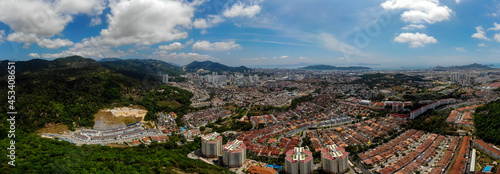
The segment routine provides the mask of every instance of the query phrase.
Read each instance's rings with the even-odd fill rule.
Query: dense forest
[[[160,84],[159,80],[143,73],[135,74],[151,67],[160,67],[157,69],[169,69],[175,72],[180,70],[169,64],[151,60],[141,60],[107,61],[103,64],[92,59],[83,58],[78,56],[73,56],[50,61],[37,59],[21,62],[16,62],[16,104],[20,124],[27,125],[22,128],[29,132],[39,129],[49,123],[63,123],[71,129],[81,126],[93,126],[93,115],[99,110],[113,103],[128,99],[123,94],[136,94],[148,99],[134,102],[134,104],[148,104],[156,98],[152,97],[155,93],[151,94],[145,93]],[[176,100],[180,106],[176,108],[146,106],[154,112],[167,110],[168,111],[186,110],[189,105],[190,92],[178,89],[176,94],[168,93],[170,98]],[[6,99],[6,88],[0,88],[0,97]],[[0,68],[6,69],[7,60],[0,63]],[[7,81],[0,81],[0,85],[7,86]],[[7,71],[5,69],[0,75],[5,76]],[[1,113],[5,113],[5,108],[0,108]],[[4,114],[0,114],[1,119],[6,118]],[[112,66],[113,62],[118,64]]]
[[[21,129],[32,132],[44,126],[48,123],[63,123],[72,129],[79,126],[93,126],[93,116],[96,112],[107,104],[122,97],[122,91],[128,88],[132,88],[140,84],[138,81],[103,67],[96,62],[90,59],[84,59],[68,58],[66,59],[59,59],[49,62],[51,68],[43,68],[23,69],[23,62],[16,63],[20,70],[16,71],[16,82],[15,87],[16,107],[18,124],[23,125]],[[0,85],[6,87],[0,89],[0,95],[6,104],[7,85],[7,81],[0,81]],[[1,107],[0,113],[6,113],[6,107]],[[6,119],[6,114],[0,114],[1,119]]]
[[[163,112],[174,112],[180,116],[184,115],[190,112],[194,109],[190,107],[191,102],[190,98],[194,95],[188,91],[179,88],[166,85],[159,85],[153,90],[142,95],[142,100],[138,104],[145,107],[148,111],[145,120],[155,120],[159,117],[154,113]],[[177,118],[179,124],[183,123]]]
[[[407,123],[407,129],[413,129],[444,135],[458,135],[456,132],[456,128],[454,128],[452,124],[449,124],[445,122],[447,118],[453,109],[448,109],[446,110],[436,110],[428,111],[425,113]]]
[[[152,80],[156,79],[157,81],[161,81],[161,77],[155,75],[159,74],[157,73],[167,74],[170,76],[169,81],[176,81],[183,78],[178,77],[182,72],[181,68],[177,66],[158,60],[146,59],[130,59],[126,60],[120,59],[103,59],[99,62],[105,67],[130,77],[140,80]]]
[[[142,78],[132,72],[125,73],[126,68],[106,66],[94,60],[75,56],[50,61],[38,59],[27,61],[16,62],[16,103],[16,135],[15,139],[16,151],[16,167],[7,164],[8,159],[6,155],[0,157],[2,171],[9,173],[180,173],[231,173],[226,169],[210,165],[200,161],[187,158],[187,154],[200,146],[200,140],[180,146],[176,145],[183,140],[172,135],[169,142],[160,144],[154,143],[148,146],[141,145],[133,148],[112,148],[105,146],[91,145],[75,146],[68,142],[62,142],[41,137],[33,132],[51,123],[62,123],[72,129],[83,126],[92,126],[95,113],[100,109],[111,106],[137,104],[142,105],[148,109],[148,119],[155,119],[154,112],[163,111],[167,112],[174,111],[181,116],[190,110],[190,99],[193,94],[187,91],[174,87],[163,85],[156,79],[147,77]],[[7,138],[8,122],[0,122],[0,146],[9,147],[11,138]],[[6,104],[7,80],[0,81],[4,88],[0,88],[0,96]],[[1,61],[0,65],[2,78],[7,79],[6,74],[7,61]],[[7,120],[6,111],[7,107],[0,107],[0,119]],[[143,66],[156,66],[159,64],[150,64],[146,63],[136,68]],[[8,153],[6,148],[2,148],[0,152],[4,155]]]
[[[201,146],[201,141],[199,137],[195,141],[185,145],[179,146],[172,140],[166,143],[154,143],[148,146],[140,146],[129,148],[112,148],[105,146],[91,145],[75,146],[68,142],[42,138],[33,133],[27,133],[17,132],[16,141],[16,166],[12,167],[5,162],[10,160],[6,155],[0,156],[1,166],[0,170],[6,173],[177,173],[181,172],[194,173],[231,173],[228,169],[208,164],[197,160],[189,159],[186,155]],[[9,139],[1,138],[0,145],[7,148],[9,144]],[[7,154],[6,148],[0,148],[0,154]],[[0,132],[8,132],[2,126]]]
[[[373,88],[375,85],[379,84],[385,87],[391,87],[401,85],[410,81],[425,81],[422,76],[410,76],[402,74],[388,74],[376,73],[374,74],[365,74],[361,75],[361,79],[354,81],[354,83],[363,83]]]
[[[495,144],[500,144],[500,100],[496,100],[491,102],[476,109],[476,113],[473,119],[476,130],[475,131],[475,135],[487,142]]]

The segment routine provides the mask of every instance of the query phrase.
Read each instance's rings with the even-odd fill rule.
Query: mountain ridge
[[[201,69],[216,72],[221,72],[225,71],[234,72],[242,72],[251,70],[251,69],[244,66],[235,67],[231,67],[217,62],[213,62],[211,61],[208,60],[204,61],[194,61],[187,65],[183,67],[186,71],[196,71]]]

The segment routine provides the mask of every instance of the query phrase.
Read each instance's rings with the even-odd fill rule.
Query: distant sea
[[[408,67],[404,67],[404,68],[400,66],[398,67],[387,67],[379,65],[338,65],[338,67],[358,66],[368,67],[372,69],[371,70],[379,71],[380,70],[395,70],[414,69],[423,69],[432,68],[429,66],[420,66]],[[281,69],[298,69],[302,67],[306,67],[304,65],[300,66],[296,65],[261,65],[259,66],[248,66],[251,68],[261,68],[272,69],[276,68]]]
[[[392,66],[374,65],[335,65],[340,67],[357,66],[370,67],[372,71],[373,70],[375,71],[386,70],[408,70],[423,69],[427,69],[432,68],[437,66]],[[260,65],[258,66],[248,66],[251,68],[261,68],[272,69],[276,68],[281,69],[298,69],[302,67],[304,67],[307,65]],[[500,68],[500,63],[488,63],[484,65],[493,65],[492,68]]]
[[[500,63],[494,63],[490,64],[485,64],[488,65],[494,65],[489,67],[496,68],[500,68]]]

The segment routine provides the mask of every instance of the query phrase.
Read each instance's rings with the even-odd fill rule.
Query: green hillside
[[[131,60],[98,62],[94,60],[77,56],[71,56],[50,61],[38,59],[16,62],[16,109],[19,113],[19,123],[23,125],[23,129],[29,132],[42,128],[48,123],[63,123],[72,129],[77,127],[93,125],[93,115],[100,109],[113,103],[147,103],[151,100],[146,92],[161,84],[155,75],[157,70],[174,75],[180,75],[180,68],[158,60]],[[187,107],[190,103],[184,101],[189,101],[190,93],[186,91],[176,88],[175,91],[181,91],[178,96],[182,96],[179,102]],[[2,61],[0,65],[1,71],[0,75],[6,80],[7,70],[7,61]],[[140,97],[138,101],[129,101],[129,94]],[[1,95],[5,102],[7,88],[1,88]],[[164,108],[148,107],[154,111],[162,111],[169,108],[165,106]],[[7,81],[1,81],[0,85],[7,86]],[[154,69],[153,73],[148,72],[148,69]],[[4,106],[0,111],[7,112]],[[144,102],[141,98],[147,98]],[[0,114],[4,118],[6,117]]]
[[[167,74],[171,77],[178,77],[182,72],[181,68],[177,66],[159,60],[147,59],[129,59],[125,60],[119,59],[103,59],[99,62],[101,62],[102,66],[106,67],[110,69],[123,74],[130,77],[140,80],[154,80],[161,81],[161,79],[158,75],[158,73]],[[174,78],[170,78],[171,81]]]
[[[188,159],[187,154],[201,146],[200,139],[188,144],[181,136],[173,135],[168,142],[160,144],[154,143],[149,146],[141,146],[130,148],[113,148],[97,145],[88,145],[78,146],[65,142],[43,138],[33,132],[51,123],[61,123],[73,129],[83,126],[92,126],[95,113],[100,109],[116,105],[125,105],[136,104],[141,105],[149,110],[147,118],[155,120],[153,112],[168,111],[174,111],[181,115],[190,110],[190,98],[193,94],[179,88],[163,85],[154,79],[141,78],[141,74],[136,73],[140,68],[160,66],[163,71],[169,70],[168,65],[154,61],[109,61],[105,63],[76,56],[72,56],[51,61],[39,59],[16,62],[16,112],[16,157],[15,168],[6,163],[11,160],[4,154],[0,158],[3,162],[0,167],[4,173],[231,173],[228,169],[210,165],[198,160]],[[10,140],[7,136],[9,128],[8,122],[0,122],[0,146],[5,147],[10,146]],[[0,83],[5,88],[0,88],[0,96],[6,104],[7,81],[3,79]],[[7,80],[7,61],[1,61],[0,65],[2,78]],[[7,120],[7,107],[0,107],[0,119]],[[157,104],[164,101],[177,104],[174,106]],[[1,148],[0,153],[5,154],[9,153],[6,148]],[[178,68],[172,67],[172,72],[178,72]],[[178,142],[187,143],[179,147]],[[161,93],[156,90],[166,91]]]
[[[476,109],[476,113],[473,118],[475,129],[475,135],[487,142],[495,144],[500,144],[500,100],[496,100]]]

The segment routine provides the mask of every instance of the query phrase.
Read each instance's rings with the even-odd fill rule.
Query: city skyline
[[[0,50],[3,54],[0,59],[17,60],[26,60],[34,58],[50,59],[76,55],[92,58],[139,58],[156,59],[181,65],[185,65],[196,60],[200,61],[209,60],[233,66],[243,65],[253,67],[264,65],[326,64],[331,65],[345,65],[376,64],[386,67],[417,66],[426,67],[440,65],[463,65],[473,63],[491,64],[500,63],[496,57],[500,40],[500,3],[496,1],[450,0],[416,0],[412,1],[392,0],[383,0],[360,3],[354,2],[286,1],[268,1],[260,0],[223,2],[198,0],[190,1],[157,0],[143,1],[108,1],[96,0],[73,2],[64,0],[50,1],[4,1],[0,2]]]

